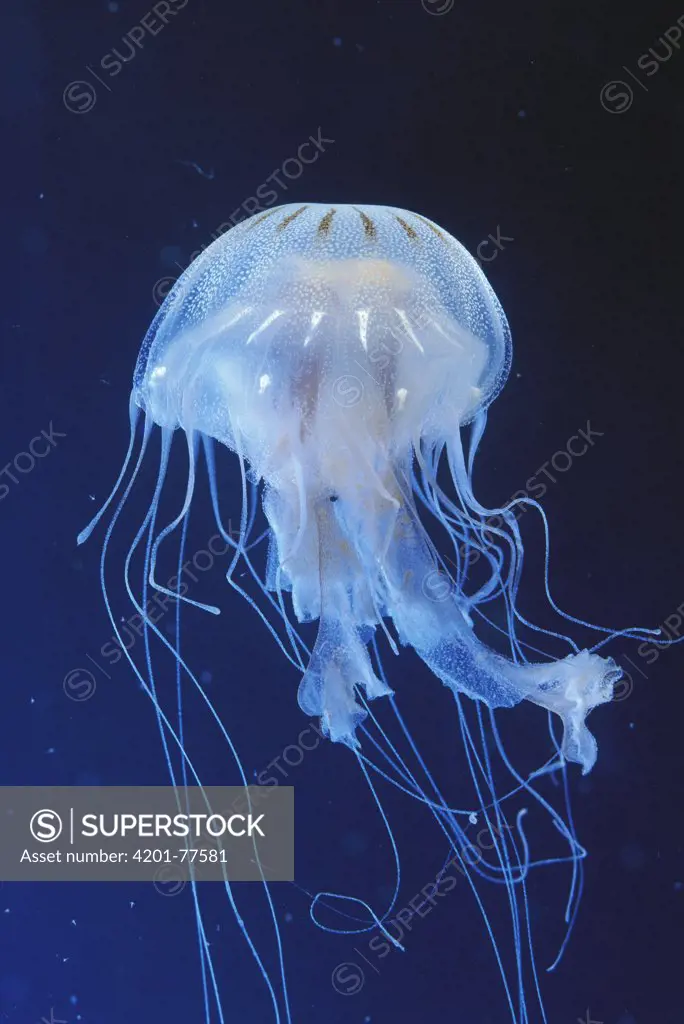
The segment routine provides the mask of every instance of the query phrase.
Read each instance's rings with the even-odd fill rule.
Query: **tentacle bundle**
[[[412,646],[436,677],[456,693],[485,702],[489,708],[511,707],[526,698],[559,715],[563,725],[562,751],[567,760],[578,762],[586,773],[596,760],[596,744],[584,721],[591,709],[612,699],[613,685],[622,673],[613,660],[585,650],[548,662],[513,661],[491,650],[477,638],[472,621],[473,605],[458,591],[453,577],[442,568],[412,503],[391,502],[382,494],[376,494],[377,513],[368,514],[368,493],[361,505],[344,492],[308,510],[294,548],[280,547],[283,535],[276,510],[284,506],[271,497],[266,504],[274,537],[272,587],[291,588],[300,620],[321,619],[317,641],[299,692],[300,705],[307,714],[318,715],[328,736],[356,747],[356,729],[367,715],[354,693],[361,686],[369,699],[391,693],[373,672],[365,641],[375,628],[383,628],[383,618],[390,619],[401,644]],[[500,579],[498,585],[505,592],[506,584]],[[306,600],[298,591],[305,586]]]

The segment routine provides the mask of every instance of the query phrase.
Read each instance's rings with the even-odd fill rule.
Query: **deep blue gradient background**
[[[498,229],[511,240],[486,269],[514,330],[514,367],[509,383],[492,409],[476,481],[485,503],[503,503],[589,420],[602,437],[542,498],[552,526],[555,589],[563,605],[596,622],[658,625],[683,602],[682,529],[681,131],[684,54],[676,51],[641,88],[625,73],[682,13],[676,6],[651,3],[639,14],[618,3],[457,2],[451,12],[431,17],[416,0],[284,4],[190,0],[98,93],[94,109],[77,115],[63,104],[63,90],[114,49],[150,8],[140,0],[52,5],[28,0],[4,0],[0,37],[3,129],[2,465],[51,423],[66,436],[0,503],[4,572],[1,661],[0,780],[3,784],[163,784],[166,780],[154,715],[123,662],[97,677],[97,692],[83,705],[66,700],[61,681],[111,636],[99,592],[97,541],[77,551],[75,539],[117,474],[127,437],[127,402],[138,345],[155,310],[154,282],[177,273],[241,203],[317,129],[334,141],[279,200],[383,203],[417,210],[441,223],[472,251]],[[572,772],[579,837],[589,849],[585,900],[571,947],[546,989],[550,1022],[572,1024],[586,1013],[606,1024],[676,1024],[684,1019],[681,957],[684,890],[682,799],[684,648],[672,648],[648,666],[627,641],[610,652],[638,663],[630,698],[599,710],[590,723],[599,740],[599,764],[586,780]],[[5,885],[0,886],[0,1021],[35,1024],[44,1016],[90,1024],[187,1024],[201,1021],[199,970],[189,899],[164,899],[149,885]],[[351,998],[336,994],[329,981],[336,963],[355,959],[353,939],[324,936],[309,922],[307,897],[296,887],[277,886],[296,1024],[443,1021],[494,1024],[507,1020],[491,954],[465,886],[427,917]],[[225,610],[220,620],[191,615],[189,648],[197,668],[212,673],[211,693],[239,742],[248,772],[262,769],[307,724],[296,704],[296,679],[249,610],[220,584],[220,572],[206,585]],[[299,885],[379,894],[392,869],[386,841],[346,750],[324,745],[291,774],[297,798]],[[259,981],[218,898],[212,936],[233,1021],[261,1024],[271,1020]],[[459,740],[450,696],[408,657],[395,682],[415,714],[417,734],[439,763]],[[406,866],[405,901],[435,875],[446,852],[410,813],[395,819]],[[510,711],[520,760],[544,724],[538,708]],[[634,104],[620,115],[601,107],[600,88],[619,76],[633,84]],[[203,753],[211,781],[236,782],[220,742],[210,738]],[[541,888],[536,913],[543,925],[554,889]],[[254,937],[269,945],[269,929],[253,916]],[[213,532],[206,508],[197,536]],[[242,896],[256,916],[257,895]]]

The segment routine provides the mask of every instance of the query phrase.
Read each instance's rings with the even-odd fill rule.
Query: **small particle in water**
[[[478,821],[478,817],[476,813],[475,812],[471,812],[469,816],[469,820],[470,824],[475,825],[476,825]]]
[[[284,918],[285,922],[290,923],[293,921],[293,916],[291,912],[287,912],[284,916]]]
[[[339,37],[334,37],[333,40],[333,45],[336,47],[341,47],[342,45],[342,39]]]
[[[179,160],[176,161],[183,166],[187,166],[193,169],[201,176],[209,180],[213,180],[215,176],[213,168],[207,171],[194,161],[186,160]]]
[[[518,110],[517,115],[518,119],[522,120],[526,118],[527,114],[526,110],[522,109]]]

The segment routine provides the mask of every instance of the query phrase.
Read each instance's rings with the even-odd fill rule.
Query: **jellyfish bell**
[[[372,632],[392,626],[400,643],[412,646],[444,685],[495,708],[528,699],[561,716],[564,730],[562,754],[588,770],[596,758],[596,745],[584,722],[590,709],[609,700],[619,671],[613,661],[586,650],[544,662],[527,660],[511,631],[511,657],[496,653],[476,638],[472,611],[497,592],[505,597],[513,620],[523,550],[513,512],[497,509],[506,525],[510,564],[505,568],[484,522],[493,513],[479,504],[472,491],[472,457],[467,458],[460,438],[465,425],[473,424],[473,454],[484,427],[484,413],[505,382],[511,359],[510,333],[503,310],[478,264],[450,234],[422,216],[391,207],[306,204],[285,206],[251,217],[218,239],[186,271],[161,307],[144,341],[135,373],[133,398],[149,420],[167,432],[179,429],[231,448],[263,487],[264,510],[273,536],[264,586],[272,593],[290,591],[293,614],[301,622],[318,620],[318,636],[298,692],[303,711],[319,717],[329,737],[356,746],[356,729],[367,713],[358,693],[372,699],[392,692],[374,668],[367,646]],[[464,571],[448,571],[420,517],[427,514],[445,529],[456,556],[463,545],[482,552],[491,568],[490,580],[467,596]],[[436,478],[440,459],[448,465],[455,493],[447,495]]]
[[[312,206],[283,207],[245,221],[214,243],[184,274],[158,314],[143,345],[135,377],[136,398],[160,423],[184,426],[180,398],[186,397],[195,427],[235,448],[242,436],[252,439],[250,459],[268,459],[277,430],[269,420],[275,406],[280,417],[290,405],[297,423],[280,425],[290,436],[345,420],[336,409],[360,404],[359,412],[378,426],[391,424],[395,444],[411,443],[411,434],[427,425],[434,430],[466,421],[495,398],[510,366],[510,337],[503,312],[477,265],[459,244],[430,222],[396,209]]]

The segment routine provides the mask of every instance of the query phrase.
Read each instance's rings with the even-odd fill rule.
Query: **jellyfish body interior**
[[[134,377],[132,408],[145,412],[145,439],[156,424],[165,440],[155,503],[161,490],[171,437],[180,430],[187,435],[190,471],[185,500],[177,518],[152,540],[155,512],[145,522],[150,532],[145,583],[155,587],[154,556],[162,540],[186,522],[194,492],[197,439],[204,443],[215,511],[221,498],[212,449],[214,441],[236,453],[242,472],[242,496],[260,489],[268,525],[268,556],[259,583],[275,617],[285,624],[292,662],[300,667],[299,703],[306,714],[319,717],[326,735],[351,747],[370,781],[359,738],[374,699],[400,693],[400,680],[382,670],[376,640],[383,635],[393,652],[407,644],[455,695],[463,732],[462,696],[477,701],[479,729],[484,730],[481,708],[511,707],[526,698],[557,716],[563,727],[553,766],[564,772],[567,760],[591,769],[597,748],[584,719],[593,708],[610,700],[619,671],[613,660],[573,644],[565,657],[532,658],[519,630],[534,628],[516,606],[524,556],[514,502],[495,510],[482,506],[473,492],[473,460],[485,428],[487,409],[505,382],[512,356],[505,313],[477,263],[451,235],[425,217],[390,207],[306,204],[280,207],[250,218],[217,240],[182,275],[155,318],[143,342]],[[519,910],[512,888],[524,884],[530,864],[526,840],[497,844],[495,873],[506,884],[513,918],[519,988],[526,896]],[[419,751],[409,744],[433,790],[430,796],[391,748],[400,787],[423,799],[456,850],[463,847],[463,828],[433,782]],[[503,601],[505,652],[495,651],[479,639],[474,624],[495,597]],[[495,823],[504,819],[485,752],[476,766],[479,809]],[[553,822],[567,843],[573,868],[571,925],[578,897],[577,864],[583,855],[571,828],[556,814]],[[243,513],[229,578],[241,558],[255,575],[249,556],[253,511]],[[523,995],[516,1001],[499,960],[513,1020],[528,1021]],[[300,623],[318,623],[312,650],[300,638],[291,616]],[[488,571],[473,585],[468,568],[474,550]],[[505,760],[518,789],[548,806]],[[446,538],[446,553],[437,547],[427,520]],[[86,538],[107,504],[79,539]],[[128,461],[132,458],[135,415]]]

